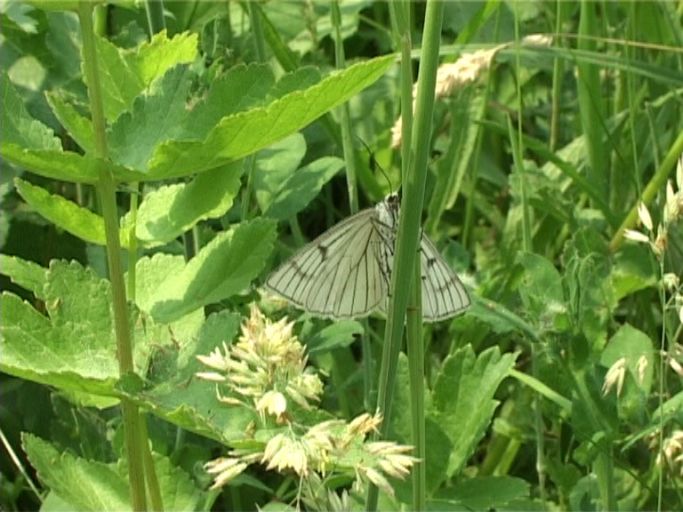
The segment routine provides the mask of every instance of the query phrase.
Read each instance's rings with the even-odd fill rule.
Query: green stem
[[[148,492],[149,492],[152,510],[159,512],[164,512],[163,503],[151,448],[151,444],[148,440],[147,419],[145,415],[141,413],[141,434],[145,441],[143,459]]]
[[[108,157],[104,114],[99,79],[96,47],[93,29],[92,11],[93,3],[84,0],[79,3],[78,15],[80,20],[83,49],[83,66],[87,81],[95,144],[95,155],[99,160],[99,180],[96,186],[101,200],[106,233],[109,275],[111,283],[118,362],[120,377],[134,372],[131,336],[120,252],[119,228],[114,179],[105,162]],[[130,400],[122,397],[121,402],[125,442],[127,451],[128,468],[132,508],[136,511],[146,509],[143,462],[143,441],[140,435],[140,417],[138,409]]]
[[[252,1],[246,1],[250,24],[254,39],[257,61],[261,62],[265,62],[266,58],[264,35],[259,12]]]
[[[677,161],[683,150],[683,132],[681,132],[670,148],[664,159],[652,178],[645,188],[640,199],[643,202],[647,205],[655,198],[657,194],[665,185],[670,172],[674,169]],[[638,218],[637,209],[637,205],[634,205],[615,234],[610,243],[609,247],[612,252],[617,251],[623,242],[624,230],[634,228]]]
[[[426,7],[422,47],[413,127],[411,131],[411,145],[408,168],[403,185],[403,198],[400,212],[393,270],[391,280],[387,325],[380,370],[378,392],[378,409],[385,418],[381,428],[381,435],[386,438],[389,430],[395,378],[405,322],[405,316],[413,280],[406,278],[414,275],[420,234],[420,226],[427,172],[427,164],[430,148],[436,76],[444,3],[436,0],[428,0]],[[366,510],[375,510],[377,506],[378,490],[370,485],[366,502]]]
[[[562,81],[564,70],[564,60],[558,57],[554,59],[553,68],[551,108],[550,133],[549,147],[553,152],[558,144],[560,125],[560,108]],[[556,8],[555,35],[554,40],[556,44],[559,43],[560,36],[559,35],[562,29],[562,23],[563,19],[562,12],[562,6],[565,0],[556,0]]]
[[[355,160],[353,148],[353,144],[351,124],[348,104],[346,101],[339,109],[342,138],[342,147],[344,156],[346,172],[346,177],[351,215],[358,211],[358,197]],[[331,16],[335,37],[333,38],[335,47],[335,61],[337,69],[343,69],[345,66],[345,59],[343,43],[341,31],[341,16],[338,0],[333,0],[331,4]]]
[[[165,24],[164,13],[163,0],[145,0],[145,8],[150,36],[159,32],[160,32],[166,28]]]

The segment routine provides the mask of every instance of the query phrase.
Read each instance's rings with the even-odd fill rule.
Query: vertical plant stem
[[[406,337],[411,395],[411,443],[414,448],[413,455],[421,461],[412,470],[412,509],[417,511],[426,509],[426,465],[424,395],[424,350],[422,334],[421,260],[418,256],[415,260],[412,283],[412,292],[408,301],[406,317],[407,321]],[[403,1],[390,4],[398,33],[401,56],[401,96],[402,134],[411,134],[413,125],[412,94],[413,81],[411,52],[412,42],[410,31],[410,2]],[[401,149],[402,159],[402,181],[406,179],[410,171],[409,166],[411,151],[411,137],[404,137]]]
[[[246,1],[246,7],[254,40],[254,48],[258,62],[265,62],[266,57],[264,36],[261,21],[261,13],[258,5],[251,1]],[[253,175],[255,167],[256,155],[252,154],[245,158],[244,163],[247,177],[246,184],[242,197],[242,204],[241,215],[242,221],[248,220],[253,186]]]
[[[564,70],[564,59],[559,58],[555,58],[553,65],[552,92],[551,103],[550,137],[549,144],[551,151],[554,151],[558,143],[560,126],[560,107],[562,84],[562,77]],[[562,30],[563,14],[562,7],[565,0],[556,0],[555,38],[554,39],[555,43],[559,43],[561,30]]]
[[[533,252],[533,241],[531,213],[531,208],[528,200],[527,191],[526,173],[523,161],[524,148],[523,135],[523,109],[521,85],[521,65],[518,49],[515,54],[515,64],[517,72],[517,78],[516,82],[518,107],[517,129],[516,133],[517,141],[512,143],[515,168],[520,180],[523,223],[522,222],[523,240],[523,250],[528,253]],[[536,393],[534,397],[533,415],[536,446],[536,469],[538,477],[539,496],[545,507],[547,499],[545,487],[546,477],[545,447],[544,426],[541,409],[542,397]],[[538,380],[538,345],[531,343],[532,376]],[[519,20],[515,15],[515,42],[520,43]],[[515,141],[511,122],[509,122],[511,140]]]
[[[426,7],[422,46],[413,126],[410,134],[411,142],[407,171],[404,176],[402,206],[400,212],[393,270],[391,280],[387,325],[380,370],[378,392],[378,409],[385,418],[381,428],[381,435],[385,438],[389,430],[395,377],[405,322],[405,316],[415,270],[415,261],[418,256],[418,244],[420,233],[420,226],[427,172],[427,163],[430,147],[436,76],[444,4],[440,1],[428,0]],[[378,491],[376,487],[370,485],[366,502],[366,510],[375,510],[377,506]],[[407,108],[403,105],[404,113]]]
[[[351,214],[355,214],[358,210],[358,197],[356,171],[351,125],[348,103],[346,102],[339,107],[340,120],[342,137],[342,145],[345,163],[348,194]],[[337,69],[343,69],[345,66],[345,57],[341,29],[341,16],[338,0],[333,0],[330,5],[332,21],[335,37],[333,38],[335,47],[335,62]]]
[[[151,35],[160,32],[166,28],[165,24],[163,0],[145,0],[145,8],[148,24],[149,31]]]
[[[131,334],[120,253],[119,227],[115,193],[115,183],[112,175],[105,162],[108,156],[105,127],[105,121],[98,72],[97,56],[93,28],[92,12],[93,4],[84,0],[79,3],[78,13],[80,22],[83,47],[83,66],[87,81],[95,144],[95,156],[100,159],[99,178],[96,188],[100,196],[105,226],[107,256],[112,295],[119,372],[121,376],[134,372]],[[146,509],[143,463],[143,441],[140,435],[140,416],[137,406],[124,397],[121,402],[125,442],[126,446],[132,509],[136,511]]]
[[[607,153],[602,142],[604,138],[604,109],[602,103],[599,69],[593,64],[579,62],[577,66],[578,70],[577,92],[579,103],[580,117],[588,151],[590,165],[588,171],[588,177],[593,186],[598,190],[598,194],[609,204],[609,181],[607,177],[608,164]],[[592,0],[581,0],[580,7],[579,34],[578,46],[579,50],[596,51],[595,37],[598,32],[596,11],[598,4]]]

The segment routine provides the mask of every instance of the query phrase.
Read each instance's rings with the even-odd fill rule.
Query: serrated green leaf
[[[247,65],[239,65],[232,68],[213,82],[205,100],[201,101],[190,113],[185,123],[185,139],[204,139],[208,134],[222,118],[263,104],[275,82],[273,73],[269,65],[263,64],[251,64]]]
[[[140,257],[136,265],[136,285],[135,302],[142,311],[149,313],[158,299],[159,287],[169,276],[176,274],[182,270],[185,265],[185,258],[181,255],[174,255],[162,253],[157,253],[151,256]]]
[[[243,166],[241,161],[202,173],[189,183],[164,186],[146,195],[140,206],[137,217],[137,237],[151,246],[166,243],[176,238],[202,220],[220,217],[229,210],[239,189]]]
[[[30,116],[6,73],[2,72],[0,76],[0,95],[3,99],[2,109],[0,109],[0,124],[2,128],[2,145],[10,144],[29,149],[59,150],[61,146],[59,139],[55,137],[53,131],[45,125]]]
[[[105,38],[96,37],[96,46],[98,61],[98,76],[100,83],[101,94],[105,117],[110,122],[116,120],[120,114],[130,107],[137,96],[144,88],[146,84],[142,80],[135,72],[124,57],[124,51],[118,48]],[[83,72],[83,77],[87,85],[87,73]]]
[[[94,149],[93,136],[93,129],[91,120],[80,114],[74,106],[68,102],[64,94],[57,91],[51,91],[46,93],[46,98],[54,114],[62,125],[81,148],[87,153],[92,153]]]
[[[505,378],[515,362],[516,354],[501,354],[498,347],[488,348],[477,357],[469,344],[448,357],[445,361],[435,383],[433,394],[433,418],[443,428],[453,444],[450,458],[448,474],[452,476],[462,468],[484,434],[498,403],[493,397],[501,381]]]
[[[263,215],[281,220],[289,219],[302,210],[317,196],[324,185],[344,167],[344,160],[334,157],[323,157],[298,170],[288,178],[273,198],[271,203],[266,209]]]
[[[119,115],[131,107],[136,97],[156,79],[162,76],[170,69],[179,64],[192,62],[196,58],[197,34],[180,34],[169,40],[164,32],[156,33],[151,42],[146,42],[131,50],[120,49],[104,38],[97,38],[97,47],[102,95],[106,119],[110,122],[116,121]]]
[[[557,316],[567,314],[561,277],[559,272],[551,262],[542,256],[534,253],[522,253],[518,255],[518,260],[525,269],[523,280],[519,287],[519,292],[528,315],[533,318],[541,325],[546,324],[549,329],[553,327]]]
[[[255,167],[252,175],[253,179],[254,194],[261,210],[265,210],[271,203],[274,196],[286,181],[297,169],[306,152],[306,141],[303,135],[297,132],[281,140],[258,152],[256,156]]]
[[[103,336],[84,336],[80,339],[75,339],[77,325],[73,325],[70,333],[68,328],[57,329],[51,324],[50,320],[39,313],[26,302],[12,294],[4,293],[0,297],[0,305],[5,317],[0,328],[0,349],[3,355],[0,365],[0,369],[5,373],[26,379],[64,389],[109,395],[113,394],[113,389],[118,371],[116,364],[115,347]]]
[[[186,102],[192,78],[188,66],[178,66],[168,72],[151,86],[146,93],[137,97],[131,110],[120,115],[108,132],[107,140],[111,157],[114,161],[127,167],[139,170],[146,170],[148,160],[154,150],[160,143],[176,139],[183,131],[183,122],[187,115]]]
[[[144,85],[148,85],[171,69],[179,64],[190,63],[196,59],[198,54],[197,50],[198,40],[197,34],[190,32],[175,34],[172,38],[168,38],[166,31],[162,31],[153,35],[152,40],[143,42],[135,52],[130,53],[129,62]]]
[[[73,152],[56,150],[29,150],[12,143],[7,143],[3,141],[0,145],[0,155],[15,165],[22,167],[34,173],[45,177],[63,181],[93,184],[99,180],[99,171],[101,164],[110,170],[118,181],[140,181],[145,179],[145,175],[126,168],[85,155],[81,155]]]
[[[41,215],[54,224],[86,242],[102,245],[106,245],[106,241],[103,218],[86,209],[61,196],[50,194],[47,190],[15,177],[15,185],[22,198]]]
[[[254,418],[252,413],[243,407],[230,407],[216,401],[215,384],[197,379],[194,375],[197,371],[203,371],[207,368],[197,361],[196,355],[207,355],[223,343],[230,344],[237,333],[240,322],[240,316],[227,310],[219,313],[210,315],[196,336],[194,342],[181,350],[177,359],[178,367],[173,378],[167,380],[149,391],[133,397],[136,401],[148,408],[155,414],[180,427],[224,443],[243,438],[246,427]]]
[[[112,466],[100,462],[90,461],[76,457],[67,452],[59,453],[50,443],[30,434],[22,434],[22,443],[31,463],[38,473],[39,478],[55,493],[63,500],[77,510],[90,510],[94,511],[111,510],[128,510],[130,506],[129,488],[128,483]]]
[[[394,61],[394,56],[384,56],[353,65],[342,71],[330,75],[314,86],[302,91],[290,93],[266,106],[239,113],[222,119],[203,141],[179,141],[165,143],[158,147],[149,165],[149,179],[179,177],[208,170],[228,162],[240,159],[271,144],[309,124],[326,112],[337,106],[378,79]]]
[[[10,278],[12,282],[32,292],[38,298],[43,298],[43,289],[47,281],[47,269],[33,262],[16,257],[0,254],[0,272]]]
[[[206,498],[206,493],[196,487],[192,478],[184,471],[180,468],[172,464],[169,458],[154,453],[154,463],[165,510],[174,511],[193,511],[200,510]]]
[[[265,219],[257,219],[240,225],[228,231],[220,234],[194,257],[180,273],[171,276],[161,285],[151,314],[159,322],[169,322],[205,305],[225,299],[243,290],[263,269],[266,259],[272,250],[275,233],[275,223]]]

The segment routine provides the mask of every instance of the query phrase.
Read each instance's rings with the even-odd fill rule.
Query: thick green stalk
[[[83,47],[83,66],[87,79],[95,145],[95,156],[100,159],[99,180],[96,186],[101,202],[106,234],[108,267],[111,284],[119,372],[121,376],[134,372],[131,334],[120,253],[119,227],[115,193],[115,183],[112,175],[105,162],[108,155],[105,127],[105,121],[98,72],[97,56],[93,28],[92,11],[93,3],[84,0],[79,3],[78,13],[80,22]],[[140,435],[140,416],[137,406],[127,399],[123,398],[121,404],[127,456],[132,508],[136,511],[146,509],[143,463],[143,441]]]
[[[352,215],[358,211],[358,197],[355,160],[353,148],[353,144],[351,124],[348,104],[346,101],[339,109],[342,138],[342,145],[345,163],[346,177],[350,208]],[[332,22],[335,36],[333,39],[335,47],[335,62],[337,69],[343,69],[345,66],[345,59],[343,43],[341,31],[341,16],[338,0],[333,0],[330,5]]]
[[[426,7],[422,47],[413,128],[410,135],[411,143],[408,170],[404,178],[403,193],[396,244],[386,331],[379,377],[378,396],[378,409],[385,418],[381,428],[382,437],[386,437],[389,429],[395,377],[405,323],[405,315],[415,271],[415,261],[418,255],[418,245],[431,136],[435,86],[444,3],[436,0],[428,0]],[[366,503],[367,510],[377,509],[377,489],[370,486]]]
[[[149,31],[152,35],[162,31],[166,28],[165,24],[164,13],[163,0],[145,0],[145,7],[147,18]]]
[[[421,261],[418,256],[415,261],[412,283],[412,292],[409,298],[406,315],[407,324],[406,339],[409,367],[409,372],[411,399],[411,443],[414,448],[413,455],[421,461],[412,470],[412,509],[417,511],[426,509],[426,445],[424,399],[425,392],[424,365],[424,348],[422,336],[422,310]],[[413,79],[412,70],[412,43],[410,31],[410,4],[404,1],[389,4],[398,33],[401,55],[401,95],[402,133],[411,134],[413,125],[412,94]],[[409,167],[411,150],[411,138],[405,137],[401,148],[402,158],[402,176],[404,180],[410,171]]]
[[[655,198],[658,192],[664,188],[668,177],[672,170],[675,169],[676,162],[683,151],[683,132],[681,132],[670,148],[664,159],[652,178],[645,188],[640,199],[643,202],[647,205]],[[611,241],[609,247],[612,252],[618,250],[623,241],[624,231],[634,227],[638,218],[637,209],[637,205],[634,205],[626,217]]]

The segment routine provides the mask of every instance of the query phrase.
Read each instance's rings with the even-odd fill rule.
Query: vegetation
[[[1,459],[0,506],[3,510],[346,510],[350,509],[527,510],[683,510],[683,159],[683,32],[681,3],[661,1],[626,2],[554,1],[381,2],[366,0],[80,2],[76,0],[9,1],[0,5],[2,71],[0,225],[2,291],[0,440],[7,455]],[[330,321],[293,308],[260,288],[271,270],[327,228],[400,189],[403,198],[387,317]],[[471,292],[472,304],[463,316],[432,324],[422,323],[416,257],[421,232],[429,236]]]

